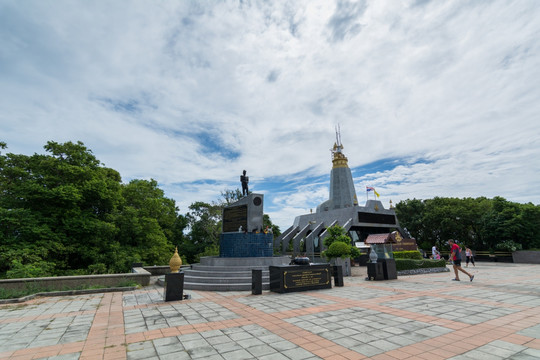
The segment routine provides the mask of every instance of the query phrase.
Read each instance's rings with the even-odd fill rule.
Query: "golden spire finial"
[[[177,246],[175,249],[175,252],[171,258],[169,263],[170,267],[171,273],[175,273],[179,272],[179,270],[182,264],[182,261],[178,253]]]
[[[348,167],[348,160],[346,156],[342,153],[343,146],[341,142],[341,138],[339,125],[337,126],[336,127],[336,141],[334,145],[333,149],[331,149],[332,155],[333,168],[344,167]]]

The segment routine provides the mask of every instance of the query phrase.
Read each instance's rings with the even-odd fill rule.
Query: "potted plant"
[[[342,266],[344,276],[351,276],[350,263],[351,256],[358,256],[358,250],[351,245],[351,238],[346,234],[346,230],[342,227],[338,225],[330,226],[326,231],[330,234],[324,239],[324,245],[328,247],[327,251],[323,251],[322,255],[327,258],[332,265],[337,265]]]
[[[342,266],[344,276],[350,276],[350,265],[351,249],[351,245],[340,241],[336,241],[331,244],[326,251],[323,251],[323,255],[327,258],[332,265]]]

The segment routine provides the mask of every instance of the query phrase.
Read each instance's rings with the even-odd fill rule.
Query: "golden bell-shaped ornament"
[[[177,246],[175,249],[175,252],[171,258],[169,264],[171,272],[171,273],[175,273],[179,272],[179,270],[182,264],[182,261],[178,253]]]

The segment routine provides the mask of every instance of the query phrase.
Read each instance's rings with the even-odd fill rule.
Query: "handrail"
[[[493,252],[487,251],[473,251],[473,256],[512,256],[512,252],[504,251],[497,251]],[[448,255],[451,253],[448,251],[441,251],[441,255]],[[465,251],[462,251],[462,257],[466,256],[465,255]]]

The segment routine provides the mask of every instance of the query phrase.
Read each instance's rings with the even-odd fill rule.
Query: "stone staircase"
[[[262,270],[263,290],[269,290],[269,273],[268,266],[256,267],[248,267],[238,266],[233,269],[225,267],[211,267],[194,265],[192,269],[188,270],[184,270],[184,289],[189,290],[205,290],[218,291],[251,290],[252,286],[252,269],[258,269]]]
[[[205,257],[201,258],[200,263],[191,265],[190,269],[183,268],[184,276],[184,290],[228,291],[240,291],[251,290],[252,286],[252,269],[262,270],[262,274],[263,290],[269,290],[269,266],[278,265],[288,265],[291,257],[285,256],[278,257],[257,257],[235,258]]]

